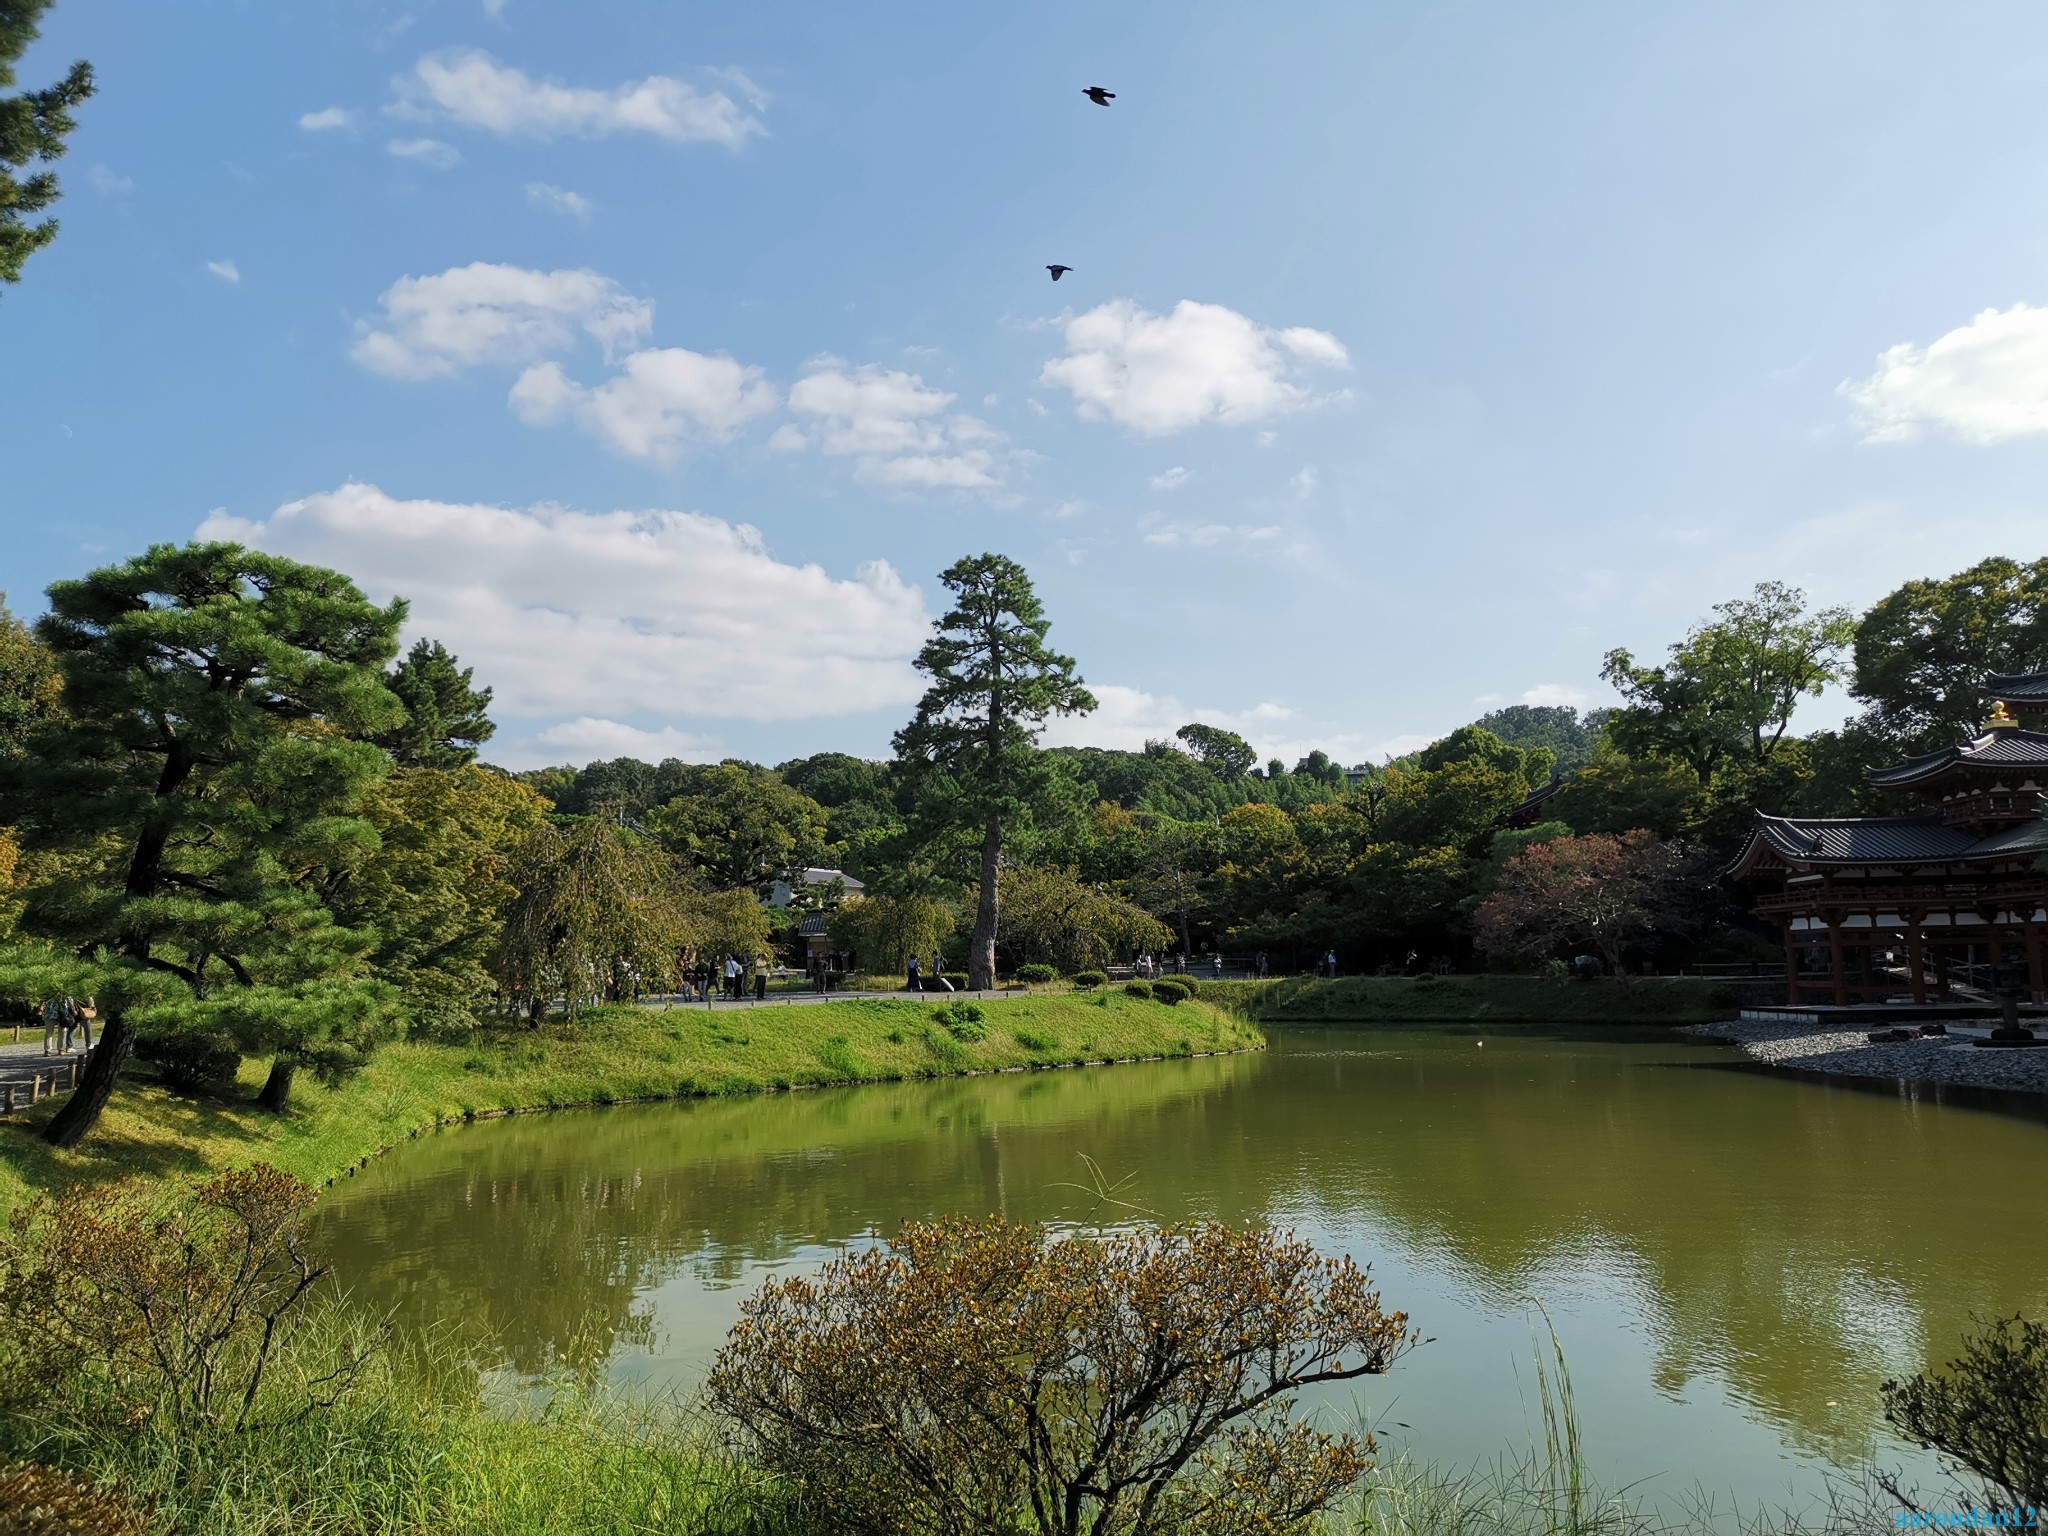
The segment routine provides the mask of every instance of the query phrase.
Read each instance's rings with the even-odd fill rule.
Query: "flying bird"
[[[1054,282],[1059,281],[1062,276],[1075,269],[1061,264],[1049,264],[1047,268]]]
[[[1097,85],[1083,89],[1083,94],[1097,105],[1107,107],[1115,97],[1115,93]]]

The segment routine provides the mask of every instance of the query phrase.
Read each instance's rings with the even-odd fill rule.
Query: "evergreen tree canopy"
[[[315,891],[321,877],[357,862],[376,842],[358,807],[388,761],[364,736],[389,727],[399,708],[381,680],[404,610],[399,602],[380,610],[339,574],[228,544],[169,546],[50,588],[51,611],[36,627],[63,674],[63,708],[32,730],[21,753],[0,761],[0,821],[14,824],[27,851],[57,855],[57,873],[29,892],[20,928],[63,948],[92,969],[68,977],[68,987],[92,990],[105,1006],[104,1033],[76,1092],[48,1129],[52,1141],[71,1146],[92,1127],[138,1030],[220,1032],[291,1067],[300,1057],[334,1069],[348,1065],[383,1016],[373,985],[356,978],[365,941],[334,924]]]
[[[19,749],[30,733],[56,709],[61,693],[61,683],[53,656],[7,608],[0,593],[0,757]]]
[[[978,988],[992,985],[999,901],[997,885],[1007,824],[1029,819],[1035,801],[1048,791],[1050,775],[1035,742],[1049,716],[1090,712],[1096,704],[1074,671],[1074,662],[1045,645],[1049,624],[1023,567],[1004,556],[987,554],[958,561],[939,577],[956,595],[956,607],[939,620],[915,663],[932,681],[912,720],[895,738],[896,752],[938,793],[925,796],[921,807],[933,821],[976,824],[982,835],[980,894],[969,959],[970,982]]]
[[[483,743],[493,735],[496,727],[486,714],[493,690],[471,686],[472,669],[460,667],[456,658],[439,643],[421,639],[387,677],[387,686],[405,708],[405,721],[376,738],[400,767],[450,769],[474,762]]]
[[[1257,761],[1256,751],[1239,735],[1221,728],[1199,723],[1189,723],[1175,733],[1188,752],[1220,779],[1227,781],[1243,778]]]
[[[55,174],[44,167],[22,177],[15,174],[57,159],[66,151],[65,138],[76,127],[71,111],[95,93],[92,67],[84,61],[76,61],[59,83],[39,90],[15,92],[17,62],[38,34],[40,21],[52,0],[0,0],[0,281],[19,282],[26,258],[55,239],[59,226],[55,218],[32,219],[55,202],[60,192]]]
[[[1993,557],[1946,579],[1910,581],[1876,603],[1855,628],[1851,692],[1870,707],[1863,724],[1896,752],[1934,750],[1975,733],[1991,704],[1982,687],[1987,674],[2025,672],[2048,668],[2048,558],[2028,563]]]

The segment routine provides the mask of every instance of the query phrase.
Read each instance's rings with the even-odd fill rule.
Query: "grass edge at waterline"
[[[1172,1005],[1106,992],[1010,997],[985,1004],[981,1020],[942,1021],[936,999],[907,997],[737,1009],[618,1007],[592,1011],[572,1026],[557,1020],[542,1030],[492,1029],[453,1043],[411,1038],[383,1049],[362,1072],[332,1089],[302,1077],[289,1112],[272,1116],[252,1102],[266,1066],[258,1060],[245,1064],[241,1100],[187,1098],[140,1074],[123,1080],[93,1137],[74,1151],[57,1151],[35,1134],[54,1108],[50,1104],[0,1120],[0,1214],[33,1196],[81,1181],[209,1174],[263,1160],[316,1185],[327,1184],[395,1144],[440,1125],[529,1111],[1262,1050],[1266,1040],[1256,1027],[1222,1009],[1193,1001]]]

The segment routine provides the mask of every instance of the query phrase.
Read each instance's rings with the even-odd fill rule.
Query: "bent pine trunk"
[[[285,1054],[274,1058],[267,1078],[258,1098],[259,1105],[266,1110],[280,1114],[287,1105],[297,1064]]]
[[[74,1148],[91,1131],[109,1099],[119,1075],[135,1043],[135,1031],[122,1014],[109,1009],[100,1038],[84,1064],[76,1089],[44,1130],[44,1140],[59,1148]]]

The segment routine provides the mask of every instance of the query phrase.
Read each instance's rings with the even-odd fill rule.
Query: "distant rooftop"
[[[836,869],[811,867],[798,872],[798,877],[804,886],[827,886],[836,881],[841,882],[847,896],[859,894],[865,889],[863,882]],[[778,908],[788,907],[794,890],[790,879],[782,878],[772,882],[766,901],[767,906]]]

